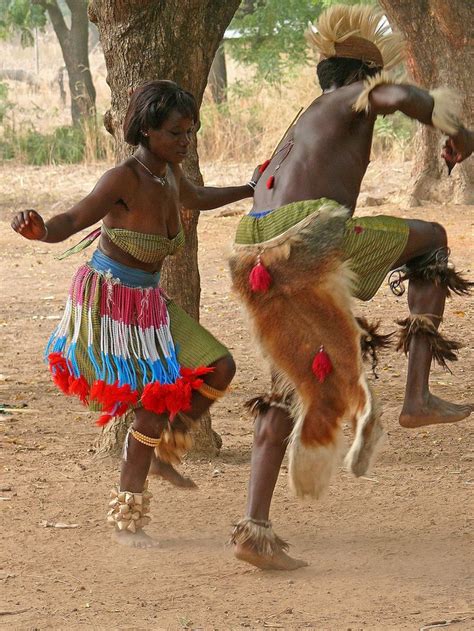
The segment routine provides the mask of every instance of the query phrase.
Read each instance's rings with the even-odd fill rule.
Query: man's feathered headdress
[[[323,12],[315,24],[310,24],[305,34],[308,41],[321,54],[322,58],[341,57],[360,59],[370,67],[389,69],[397,64],[404,58],[404,43],[402,38],[399,34],[392,31],[382,12],[370,6],[360,5],[351,6],[343,5],[336,5]]]

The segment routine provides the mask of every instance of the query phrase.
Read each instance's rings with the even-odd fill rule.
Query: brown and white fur
[[[362,331],[352,314],[350,289],[351,273],[336,248],[313,252],[315,239],[301,239],[301,232],[296,240],[284,242],[285,254],[279,259],[274,250],[265,262],[266,250],[261,255],[263,262],[268,265],[273,281],[269,291],[265,293],[254,293],[250,290],[248,278],[255,261],[255,254],[244,249],[236,250],[230,261],[234,287],[246,306],[255,334],[263,352],[277,372],[277,389],[294,389],[294,426],[289,443],[289,463],[290,485],[297,496],[318,498],[327,487],[332,473],[338,463],[342,445],[342,422],[352,420],[355,437],[345,461],[347,467],[356,476],[363,475],[369,467],[375,446],[383,433],[380,423],[380,416],[363,369],[360,341]],[[319,383],[312,371],[312,361],[322,344],[330,359],[334,368],[323,383]]]

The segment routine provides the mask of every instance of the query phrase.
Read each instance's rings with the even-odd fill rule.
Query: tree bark
[[[421,87],[431,89],[441,86],[448,86],[458,91],[463,98],[463,124],[471,129],[474,121],[472,108],[473,94],[472,70],[474,58],[473,37],[474,3],[461,0],[378,0],[389,20],[405,37],[407,44],[407,66],[414,81]],[[445,139],[438,130],[422,125],[415,140],[416,158],[412,196],[417,199],[452,200],[459,203],[474,203],[474,164],[472,158],[455,167],[450,179],[446,176],[447,168],[440,157],[441,147]]]
[[[89,18],[98,27],[107,67],[107,81],[111,90],[111,106],[104,118],[105,127],[116,139],[116,162],[123,160],[133,150],[124,142],[122,123],[128,104],[129,92],[147,80],[158,79],[170,79],[191,92],[200,106],[212,62],[223,35],[241,0],[170,0],[163,2],[148,0],[92,0],[89,5]],[[194,318],[199,318],[200,280],[197,259],[197,232],[198,212],[183,208],[180,213],[186,237],[186,245],[173,259],[166,262],[162,275],[162,281],[166,291]],[[215,454],[218,448],[208,415],[203,420],[197,441],[200,453]],[[202,184],[195,137],[193,146],[183,165],[184,174],[194,183]]]
[[[96,94],[90,70],[88,51],[88,29],[89,25],[87,11],[87,0],[65,0],[71,13],[71,28],[67,27],[63,14],[56,0],[34,0],[35,4],[40,4],[47,12],[59,42],[68,74],[71,99],[71,117],[74,125],[78,125],[92,118],[95,119],[95,108]]]

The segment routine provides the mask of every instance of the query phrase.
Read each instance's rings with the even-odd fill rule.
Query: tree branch
[[[62,48],[66,45],[69,37],[69,30],[67,26],[62,13],[56,0],[33,0],[33,4],[41,5],[47,12]]]

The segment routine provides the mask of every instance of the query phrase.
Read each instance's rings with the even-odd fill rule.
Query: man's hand
[[[12,229],[20,234],[27,239],[32,240],[40,240],[46,237],[47,233],[47,229],[41,216],[34,210],[26,210],[16,214],[11,223]]]
[[[444,144],[441,156],[445,161],[448,167],[448,174],[450,174],[455,165],[463,161],[473,153],[474,149],[474,133],[462,127],[461,127],[458,133],[454,136],[449,137]]]

